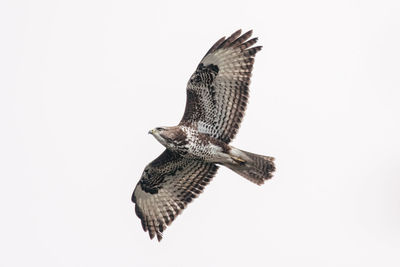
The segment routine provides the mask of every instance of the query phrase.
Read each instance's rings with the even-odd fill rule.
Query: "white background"
[[[400,266],[400,5],[398,1],[181,1],[3,1],[0,5],[0,232],[0,266],[323,266]],[[166,231],[162,242],[150,241],[134,212],[130,197],[145,165],[161,153],[164,148],[146,131],[157,126],[176,125],[184,112],[186,82],[204,54],[217,39],[238,29],[253,30],[264,49],[257,55],[251,88],[250,101],[244,122],[233,145],[246,150],[276,157],[277,170],[274,178],[260,188],[223,167],[201,196],[192,203]]]

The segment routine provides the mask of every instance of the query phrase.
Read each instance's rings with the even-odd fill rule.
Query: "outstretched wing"
[[[162,233],[166,228],[185,207],[189,203],[202,192],[203,188],[208,184],[216,173],[218,168],[215,164],[205,162],[198,160],[187,159],[182,157],[178,154],[166,149],[158,158],[146,166],[141,178],[136,186],[132,196],[132,201],[136,204],[135,209],[137,215],[141,220],[144,231],[148,231],[151,239],[156,235],[159,242],[162,237]]]
[[[241,30],[238,30],[227,39],[223,38],[216,42],[206,54],[191,77],[187,85],[187,101],[184,115],[179,125],[187,125],[193,127],[202,133],[206,133],[227,143],[233,139],[239,127],[247,105],[249,86],[251,74],[253,67],[255,54],[261,50],[261,46],[251,47],[257,42],[257,38],[249,39],[252,34],[251,30],[241,36]]]

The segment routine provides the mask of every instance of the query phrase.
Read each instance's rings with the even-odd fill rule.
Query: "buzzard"
[[[203,58],[187,84],[187,97],[185,111],[183,117],[177,126],[167,127],[158,127],[149,131],[166,149],[160,156],[146,166],[140,179],[133,192],[132,200],[135,204],[135,212],[141,221],[144,231],[148,231],[152,240],[156,235],[159,242],[162,238],[162,233],[166,228],[186,206],[190,202],[199,195],[217,172],[219,165],[225,166],[254,183],[260,185],[270,178],[275,169],[273,162],[274,158],[255,154],[241,150],[229,145],[230,141],[234,138],[244,115],[248,99],[250,79],[256,53],[261,50],[262,46],[252,46],[257,42],[257,38],[250,39],[252,31],[245,32],[242,36],[240,29],[227,38],[223,37],[212,46]]]

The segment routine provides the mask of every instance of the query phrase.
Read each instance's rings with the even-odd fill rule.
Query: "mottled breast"
[[[225,143],[207,134],[200,133],[196,130],[192,128],[184,126],[182,126],[182,131],[186,133],[187,146],[188,150],[187,151],[187,157],[192,157],[199,158],[206,161],[215,162],[215,159],[218,158],[221,153],[227,153],[229,150],[229,146]]]

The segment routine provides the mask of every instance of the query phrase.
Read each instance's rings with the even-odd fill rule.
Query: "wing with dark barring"
[[[135,204],[135,210],[137,215],[141,220],[144,231],[148,231],[151,239],[156,235],[159,242],[162,238],[162,233],[166,228],[186,206],[189,203],[201,193],[204,188],[211,180],[216,173],[218,168],[215,164],[209,163],[199,160],[187,159],[182,157],[178,154],[166,149],[158,158],[146,166],[141,178],[136,186],[132,196],[132,200]]]
[[[240,126],[247,104],[248,100],[250,79],[256,53],[261,50],[261,46],[252,46],[257,42],[257,38],[248,39],[253,35],[251,30],[242,35],[240,30],[233,33],[228,39],[222,38],[214,44],[204,57],[191,77],[187,85],[187,99],[185,112],[180,124],[193,127],[202,133],[206,133],[227,143],[229,143],[235,136]]]

